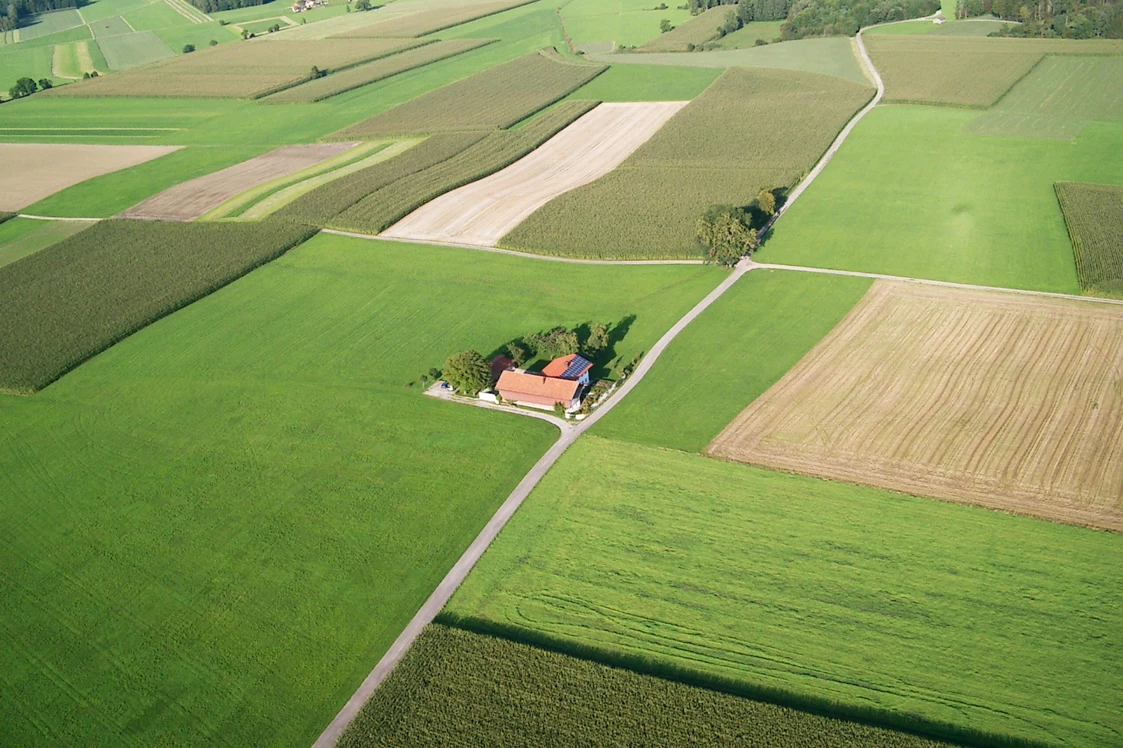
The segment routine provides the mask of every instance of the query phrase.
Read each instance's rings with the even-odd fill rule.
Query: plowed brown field
[[[195,220],[226,201],[254,187],[295,173],[341,154],[354,147],[356,142],[285,146],[219,171],[171,187],[123,212],[122,217],[154,220],[185,221]]]
[[[879,281],[847,317],[782,379],[746,409],[708,446],[711,456],[1104,529],[1123,531],[1123,308],[1085,302]]]

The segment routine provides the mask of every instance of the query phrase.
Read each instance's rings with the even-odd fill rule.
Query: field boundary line
[[[17,213],[15,217],[25,219],[52,222],[53,221],[70,221],[95,223],[106,219],[87,217],[66,217],[46,216],[30,214]]]
[[[393,237],[388,237],[324,228],[321,233],[359,239],[416,244],[439,247],[449,247],[502,254],[541,261],[596,265],[625,265],[630,266],[653,265],[704,265],[702,260],[679,259],[653,260],[605,260],[563,257],[551,255],[545,255],[485,246]]]

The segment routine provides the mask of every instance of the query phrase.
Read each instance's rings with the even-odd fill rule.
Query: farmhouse
[[[496,388],[503,399],[517,404],[540,408],[551,409],[560,404],[567,410],[576,409],[580,404],[582,395],[590,380],[589,373],[593,364],[577,354],[571,354],[552,360],[540,373],[508,368],[499,375]]]

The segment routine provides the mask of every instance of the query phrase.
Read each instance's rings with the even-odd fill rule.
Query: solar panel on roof
[[[592,367],[593,364],[579,355],[575,355],[566,370],[561,374],[560,378],[564,379],[568,379],[580,377],[587,369]]]

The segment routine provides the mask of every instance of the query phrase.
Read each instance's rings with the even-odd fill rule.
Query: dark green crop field
[[[936,748],[942,744],[905,734],[810,714],[619,669],[505,640],[438,624],[429,625],[387,681],[376,692],[339,743],[340,748],[372,748],[376,746],[530,745],[546,747],[673,746],[772,748]]]
[[[0,392],[28,393],[41,389],[87,359],[152,322],[208,294],[311,237],[315,230],[282,223],[265,226],[226,226],[114,220],[101,223],[19,261],[0,268],[0,330],[4,330],[0,352]]]
[[[537,487],[451,600],[448,611],[516,637],[615,665],[791,705],[815,705],[831,714],[864,716],[881,724],[990,745],[1009,739],[1088,746],[1113,745],[1123,728],[1123,654],[1117,645],[1123,625],[1123,591],[1115,581],[1123,558],[1123,536],[719,461],[705,457],[586,436],[576,442]]]
[[[594,182],[557,197],[535,212],[499,243],[506,248],[556,255],[624,259],[695,257],[694,233],[696,222],[710,205],[721,203],[747,205],[763,187],[791,187],[812,167],[847,121],[873,95],[873,89],[831,76],[779,70],[730,68],[615,170]]]
[[[508,127],[563,98],[604,71],[606,66],[563,58],[551,49],[532,53],[451,84],[335,133],[334,138],[345,139],[464,130],[490,130]]]
[[[6,745],[311,745],[509,492],[555,439],[558,430],[538,421],[439,401],[420,394],[419,376],[469,346],[485,353],[528,331],[637,316],[615,348],[626,358],[648,348],[666,329],[718,283],[723,273],[710,267],[569,267],[459,250],[320,235],[237,281],[136,333],[32,397],[0,396],[0,679],[0,732]]]
[[[1084,293],[1115,295],[1123,294],[1123,186],[1068,183],[1057,183],[1056,192],[1071,239],[1080,284]]]

